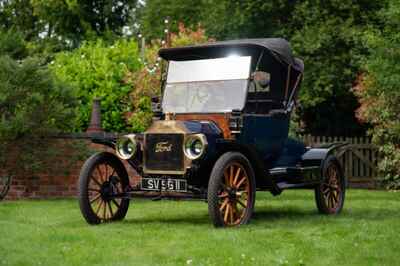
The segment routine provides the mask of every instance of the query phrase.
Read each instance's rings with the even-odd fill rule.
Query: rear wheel
[[[340,165],[338,161],[335,156],[330,155],[325,161],[323,167],[323,180],[319,186],[315,190],[315,198],[317,207],[320,213],[327,214],[336,214],[340,213],[343,207],[345,198],[346,182],[345,178]]]
[[[255,185],[255,177],[254,172],[249,162],[245,156],[237,152],[227,152],[219,158],[214,166],[210,177],[208,189],[208,208],[210,217],[215,227],[233,226],[237,226],[248,223],[252,215],[254,207],[256,186]]]
[[[79,179],[79,201],[80,209],[86,221],[90,224],[98,224],[102,222],[109,222],[123,219],[127,212],[129,205],[129,199],[121,197],[129,185],[129,179],[126,171],[122,163],[112,153],[102,152],[92,156],[87,160],[82,168]]]

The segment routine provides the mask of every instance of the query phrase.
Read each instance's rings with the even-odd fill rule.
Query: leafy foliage
[[[40,60],[33,58],[14,60],[9,55],[19,57],[20,53],[14,51],[24,51],[23,44],[18,37],[14,40],[17,45],[16,50],[6,49],[1,50],[0,61],[0,164],[1,174],[6,168],[12,175],[24,173],[32,174],[37,171],[42,170],[47,161],[48,156],[58,154],[60,145],[56,146],[56,140],[44,138],[59,132],[67,132],[74,123],[76,103],[75,98],[70,88],[56,80],[48,69],[40,64]],[[0,47],[8,47],[13,35],[0,34],[8,38],[0,38]]]
[[[202,0],[149,0],[140,10],[140,21],[141,25],[140,29],[146,38],[153,39],[160,38],[164,33],[165,26],[164,19],[169,18],[169,24],[171,32],[177,32],[179,27],[180,22],[192,28],[197,27],[199,23],[203,21],[202,16],[203,12],[207,9],[206,1]]]
[[[379,164],[379,168],[383,173],[386,186],[392,189],[400,189],[400,86],[400,66],[398,62],[400,61],[400,34],[398,30],[400,26],[400,7],[396,1],[391,1],[387,9],[381,12],[379,17],[384,25],[383,29],[378,28],[370,29],[365,35],[365,40],[371,53],[365,61],[365,73],[359,76],[359,81],[354,90],[359,97],[361,105],[357,113],[358,118],[372,124],[370,133],[373,137],[373,141],[379,148],[380,153],[383,157]]]
[[[136,42],[122,39],[110,45],[100,39],[96,41],[85,42],[80,48],[70,52],[64,52],[57,54],[51,68],[57,77],[63,81],[70,84],[74,89],[79,101],[79,111],[75,131],[84,131],[88,126],[91,110],[92,100],[97,97],[101,97],[102,126],[106,131],[122,132],[127,131],[127,126],[125,120],[126,113],[133,110],[133,104],[129,98],[129,94],[134,88],[127,78],[128,73],[132,73],[138,71],[140,67],[140,63],[138,60],[138,50]]]
[[[76,47],[85,39],[92,39],[99,36],[105,37],[120,36],[123,34],[123,30],[127,25],[132,24],[135,17],[135,10],[138,5],[137,0],[124,0],[114,1],[92,0],[50,1],[46,0],[10,0],[6,1],[2,1],[0,8],[0,25],[7,29],[13,27],[25,35],[27,41],[31,41],[45,38],[50,39],[54,38],[72,47]]]
[[[1,103],[0,107],[1,115],[1,131],[0,135],[2,139],[12,140],[28,135],[44,136],[46,133],[61,130],[67,131],[73,123],[75,101],[73,95],[69,89],[52,78],[51,74],[46,68],[39,65],[37,60],[33,59],[24,60],[22,63],[18,63],[7,56],[1,56],[0,61],[1,68],[0,75],[0,95]]]
[[[354,110],[359,106],[351,88],[361,64],[360,59],[365,56],[367,52],[363,44],[362,35],[364,29],[370,23],[374,23],[375,12],[381,8],[383,4],[373,1],[347,1],[305,1],[296,5],[289,27],[284,28],[290,38],[295,54],[299,55],[305,62],[306,70],[300,94],[300,98],[303,108],[300,115],[305,123],[303,129],[308,133],[317,133],[323,135],[362,135],[365,131],[365,126],[360,125],[354,116]]]
[[[0,55],[7,55],[12,58],[15,59],[22,59],[22,58],[26,57],[28,51],[27,50],[25,42],[21,33],[17,32],[13,30],[8,30],[6,31],[0,31]]]

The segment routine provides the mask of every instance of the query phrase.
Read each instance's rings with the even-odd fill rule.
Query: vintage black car
[[[304,65],[301,60],[293,57],[289,44],[285,39],[271,38],[267,39],[253,39],[218,42],[196,46],[160,49],[159,56],[167,61],[162,81],[162,101],[154,100],[155,118],[150,128],[141,134],[129,134],[116,139],[93,138],[93,142],[103,144],[115,149],[115,154],[104,152],[95,154],[87,160],[82,169],[79,182],[79,201],[82,214],[89,224],[120,220],[126,216],[130,199],[136,197],[148,197],[154,199],[165,199],[186,198],[203,200],[208,203],[209,216],[216,227],[244,225],[249,222],[253,213],[256,191],[268,191],[277,196],[285,189],[306,188],[315,190],[315,200],[319,212],[326,214],[338,214],[342,209],[345,197],[346,180],[340,165],[334,154],[337,144],[318,148],[309,148],[302,143],[288,137],[290,116],[295,104],[303,74]],[[133,183],[123,162],[135,170],[141,178],[139,182]]]

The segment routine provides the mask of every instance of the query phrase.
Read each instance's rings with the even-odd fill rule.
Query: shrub
[[[0,60],[0,171],[9,174],[32,174],[47,168],[48,158],[57,154],[56,139],[48,139],[49,135],[67,131],[74,125],[76,102],[71,90],[66,86],[55,79],[47,68],[40,65],[38,59],[25,59],[20,62],[15,61],[7,55],[2,54]]]
[[[3,55],[7,55],[14,59],[20,59],[26,57],[27,53],[27,50],[22,34],[13,30],[10,30],[6,31],[0,31],[0,54]]]
[[[365,33],[367,43],[370,51],[370,56],[364,61],[364,74],[360,75],[357,86],[354,89],[359,98],[361,105],[357,112],[357,116],[361,120],[372,124],[372,128],[369,133],[373,136],[373,141],[378,147],[383,158],[379,163],[379,168],[384,178],[384,183],[388,189],[400,189],[400,84],[400,66],[398,62],[400,61],[400,33],[397,31],[400,26],[400,8],[395,2],[397,1],[392,1],[387,10],[381,12],[380,17],[384,26],[383,29],[372,29]]]
[[[83,131],[87,129],[90,118],[91,108],[93,98],[97,97],[101,97],[102,126],[106,131],[123,132],[128,130],[126,119],[126,114],[133,110],[133,104],[129,97],[129,93],[135,88],[127,77],[128,73],[134,73],[140,69],[140,63],[138,60],[138,48],[136,42],[124,39],[117,41],[110,45],[99,39],[95,41],[85,43],[79,48],[70,52],[64,52],[57,54],[51,68],[57,77],[63,81],[71,85],[74,89],[79,101],[79,105],[77,123],[73,131]]]

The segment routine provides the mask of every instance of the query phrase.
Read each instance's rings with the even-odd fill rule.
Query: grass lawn
[[[285,191],[280,197],[274,197],[267,193],[257,193],[256,212],[251,224],[237,229],[214,229],[208,219],[207,206],[204,202],[165,201],[132,201],[127,217],[123,222],[96,226],[88,226],[81,216],[76,200],[19,201],[0,203],[0,265],[250,265],[400,265],[400,193],[396,193],[358,190],[349,190],[343,213],[337,217],[319,215],[316,210],[312,191]]]

